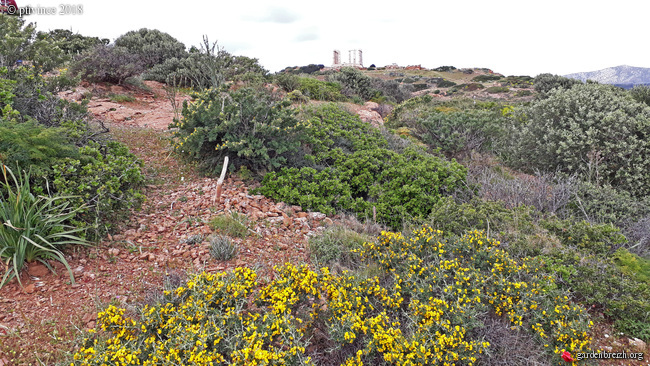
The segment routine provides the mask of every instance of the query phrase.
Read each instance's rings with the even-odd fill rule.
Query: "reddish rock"
[[[27,271],[29,275],[36,277],[41,277],[46,275],[49,271],[46,266],[39,262],[33,262],[35,263],[28,264],[28,269]]]

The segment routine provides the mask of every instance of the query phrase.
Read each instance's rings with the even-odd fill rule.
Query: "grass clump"
[[[362,234],[347,228],[339,225],[335,225],[327,229],[319,235],[310,238],[309,243],[312,262],[319,268],[324,266],[333,267],[341,267],[349,269],[356,269],[360,264],[360,258],[352,252],[361,248],[363,243],[372,239],[370,236]]]
[[[52,259],[60,262],[66,266],[70,275],[70,279],[74,284],[74,276],[62,252],[64,245],[86,245],[90,244],[79,236],[83,229],[73,227],[67,224],[75,215],[78,208],[70,207],[69,197],[61,196],[56,197],[44,196],[36,196],[32,194],[29,181],[30,175],[26,172],[17,178],[9,168],[3,165],[2,176],[5,180],[0,182],[0,186],[4,189],[0,194],[0,256],[5,266],[5,272],[0,283],[0,288],[16,277],[20,283],[20,274],[25,262],[39,261],[52,270],[48,260]]]
[[[210,246],[210,252],[211,256],[217,260],[224,261],[230,260],[236,256],[238,251],[236,244],[227,236],[223,235],[215,235],[209,238]]]
[[[135,102],[136,98],[130,95],[124,94],[112,94],[114,95],[110,95],[110,100],[116,103]]]
[[[218,231],[223,234],[233,237],[243,238],[248,235],[249,227],[249,218],[245,215],[231,210],[230,214],[217,216],[210,221],[209,226],[214,230]]]

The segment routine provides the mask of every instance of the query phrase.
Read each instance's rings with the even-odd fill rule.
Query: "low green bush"
[[[471,80],[478,83],[484,82],[487,82],[499,80],[503,78],[503,76],[498,74],[483,74],[481,75],[476,76]]]
[[[238,251],[237,246],[233,243],[232,239],[227,236],[223,235],[214,235],[209,238],[210,246],[210,252],[211,256],[217,260],[224,261],[230,260],[236,256]]]
[[[139,75],[146,70],[146,62],[141,55],[132,53],[127,49],[122,47],[101,45],[92,50],[78,56],[69,69],[73,76],[78,76],[85,80],[92,82],[107,82],[117,84],[122,84],[127,78]]]
[[[542,227],[548,230],[560,239],[564,245],[573,248],[578,248],[594,254],[603,255],[607,255],[611,254],[625,243],[626,239],[621,233],[619,229],[610,224],[591,224],[585,221],[574,222],[569,220],[556,220],[545,220],[541,222]]]
[[[185,45],[167,33],[158,30],[142,28],[136,31],[130,31],[117,38],[114,43],[116,47],[122,47],[126,49],[132,54],[139,55],[145,64],[145,67],[149,68],[162,63],[166,60],[172,58],[182,58],[186,56]]]
[[[632,98],[641,103],[643,103],[649,106],[650,106],[650,86],[646,85],[642,85],[640,86],[636,86],[632,88],[629,92],[632,97]]]
[[[212,219],[209,224],[212,230],[218,231],[223,234],[233,237],[243,238],[249,235],[249,220],[247,216],[237,212],[233,211],[226,215],[226,214],[217,216]],[[218,238],[214,240],[222,240]]]
[[[287,163],[287,159],[298,151],[300,144],[300,132],[304,126],[295,116],[295,112],[289,108],[292,103],[288,100],[279,100],[267,89],[242,88],[236,91],[230,91],[213,89],[205,90],[196,94],[192,103],[183,103],[182,119],[174,121],[170,127],[176,128],[173,135],[175,150],[198,161],[201,169],[215,173],[220,170],[225,156],[229,157],[233,169],[238,169],[242,164],[256,173],[277,169]]]
[[[370,241],[374,238],[356,232],[339,225],[335,225],[327,229],[320,234],[309,239],[310,255],[313,263],[317,268],[328,267],[333,268],[333,267],[349,269],[353,270],[358,269],[361,264],[360,258],[353,251],[361,249],[365,241]]]
[[[302,77],[298,79],[298,88],[296,88],[302,92],[302,94],[312,99],[328,101],[338,101],[347,99],[341,93],[341,84],[334,82],[321,81],[317,79],[308,77]]]
[[[26,172],[20,174],[18,179],[7,166],[2,164],[2,173],[0,202],[0,257],[6,265],[0,288],[16,277],[20,283],[20,273],[25,263],[39,261],[52,270],[48,260],[52,259],[63,263],[68,270],[72,283],[74,283],[74,277],[62,251],[66,245],[88,245],[89,243],[81,237],[82,228],[76,228],[68,224],[82,207],[71,204],[70,197],[62,196],[34,195],[30,186],[30,174]]]
[[[485,89],[486,92],[492,94],[506,93],[510,91],[511,90],[507,87],[493,86],[494,87],[489,87]]]
[[[437,83],[437,87],[440,88],[446,88],[455,86],[458,83],[444,79],[443,80]]]

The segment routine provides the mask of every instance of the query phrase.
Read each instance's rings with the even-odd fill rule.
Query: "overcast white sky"
[[[198,45],[204,33],[234,54],[258,58],[263,66],[274,72],[289,66],[298,66],[313,63],[331,65],[333,49],[339,49],[346,59],[348,49],[362,49],[365,67],[373,63],[380,66],[396,63],[403,66],[417,64],[430,68],[445,65],[460,67],[485,67],[507,75],[535,75],[546,72],[557,74],[596,70],[619,65],[650,67],[650,51],[647,46],[647,23],[650,12],[650,1],[640,0],[599,1],[565,0],[499,0],[363,1],[296,1],[290,0],[208,1],[88,0],[16,0],[19,6],[57,7],[61,4],[83,5],[83,15],[34,15],[27,17],[29,22],[36,22],[39,30],[63,28],[86,35],[114,39],[128,31],[143,28],[157,29],[169,33],[187,46]]]

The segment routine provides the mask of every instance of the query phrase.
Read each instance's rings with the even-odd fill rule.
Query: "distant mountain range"
[[[566,77],[576,79],[583,81],[590,80],[605,84],[611,84],[625,88],[630,88],[636,85],[650,85],[650,68],[634,67],[625,65],[621,65],[596,71],[573,73],[564,76]]]

